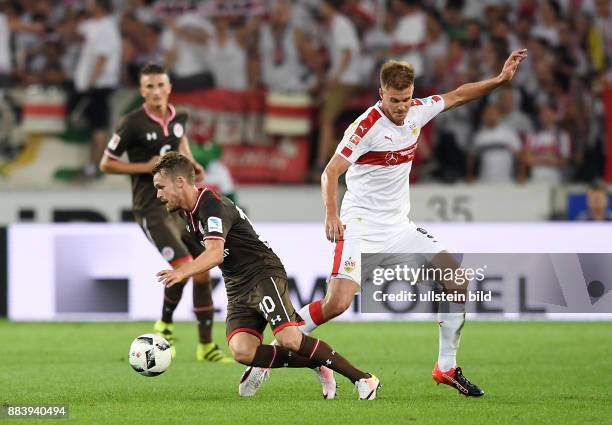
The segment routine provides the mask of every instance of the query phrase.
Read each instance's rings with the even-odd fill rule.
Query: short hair
[[[152,170],[152,175],[159,173],[165,172],[171,176],[174,179],[179,176],[184,177],[192,185],[195,181],[195,170],[191,161],[185,156],[175,151],[170,151],[162,156],[160,160],[155,165]]]
[[[607,195],[608,195],[608,190],[604,183],[600,181],[595,181],[590,184],[588,189],[587,192],[590,193],[597,192],[601,192]]]
[[[341,11],[344,7],[345,5],[345,1],[343,0],[323,0],[324,4],[325,3],[337,11]]]
[[[401,2],[405,5],[409,6],[413,6],[417,5],[420,6],[421,4],[421,0],[401,0]]]
[[[446,3],[446,8],[451,10],[460,11],[462,10],[465,4],[465,0],[448,0]]]
[[[157,63],[153,62],[149,62],[142,67],[139,73],[139,79],[144,75],[167,74],[167,71],[165,67]]]
[[[109,14],[113,12],[114,6],[112,0],[95,0],[95,2],[96,6],[103,10],[106,14]]]
[[[408,62],[393,60],[389,60],[383,64],[380,71],[380,83],[382,89],[392,88],[398,90],[403,90],[408,88],[413,85],[415,76],[414,69]]]

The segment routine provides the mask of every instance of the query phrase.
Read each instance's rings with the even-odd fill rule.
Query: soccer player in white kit
[[[380,70],[380,101],[365,111],[346,131],[335,153],[322,174],[321,186],[326,212],[325,229],[327,239],[336,243],[331,275],[325,298],[306,305],[298,312],[306,323],[299,329],[308,334],[320,325],[343,313],[350,306],[361,283],[361,253],[433,253],[430,263],[435,267],[459,267],[455,261],[438,240],[417,227],[408,217],[410,208],[409,193],[409,175],[421,129],[438,114],[483,96],[511,80],[521,61],[527,57],[526,48],[511,53],[498,76],[487,80],[465,84],[450,92],[421,99],[413,99],[414,84],[414,71],[408,63],[392,60],[385,63]],[[481,396],[485,393],[466,378],[456,363],[456,354],[465,317],[465,303],[445,302],[440,305],[437,319],[439,326],[439,354],[432,373],[433,379],[438,383],[450,385],[466,396]],[[335,398],[335,383],[331,370],[320,373],[328,382],[323,386],[325,398]],[[339,216],[337,206],[338,178],[346,172],[347,187]],[[267,374],[266,369],[250,374],[255,392]],[[446,291],[465,292],[467,286],[447,281],[441,283]]]

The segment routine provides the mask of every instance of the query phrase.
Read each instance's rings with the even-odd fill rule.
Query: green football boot
[[[167,340],[170,345],[171,349],[172,357],[174,359],[176,355],[175,340],[174,334],[173,329],[174,331],[173,323],[167,323],[159,319],[154,325],[154,333],[162,337]]]
[[[196,354],[197,361],[204,362],[212,362],[217,363],[228,364],[235,363],[234,359],[230,357],[221,350],[218,345],[213,342],[208,343],[198,343]]]

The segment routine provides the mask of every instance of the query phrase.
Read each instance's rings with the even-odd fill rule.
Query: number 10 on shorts
[[[259,308],[263,313],[266,319],[268,319],[268,314],[273,312],[274,311],[276,306],[274,302],[270,296],[265,296],[259,304]]]

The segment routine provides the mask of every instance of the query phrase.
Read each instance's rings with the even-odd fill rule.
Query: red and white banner
[[[303,182],[307,171],[309,150],[308,136],[310,113],[310,103],[302,101],[297,103],[290,98],[287,106],[283,107],[277,103],[275,107],[266,106],[266,91],[259,91],[203,90],[194,92],[173,94],[172,102],[188,110],[190,116],[188,130],[188,135],[191,141],[202,144],[213,142],[219,143],[223,150],[222,160],[228,166],[233,177],[241,183],[292,182]]]
[[[56,134],[65,131],[66,105],[66,94],[61,90],[52,88],[48,89],[37,86],[29,86],[25,93],[23,108],[23,129],[29,133]]]

